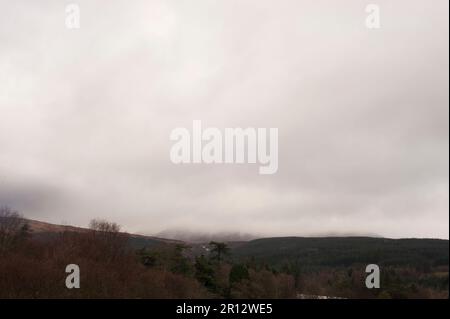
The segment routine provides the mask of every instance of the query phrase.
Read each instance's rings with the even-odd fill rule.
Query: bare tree
[[[0,206],[0,253],[4,252],[12,247],[25,237],[28,232],[28,224],[26,220],[17,212],[6,206]]]
[[[123,254],[126,249],[128,239],[128,235],[120,232],[120,227],[118,224],[98,219],[91,220],[89,228],[92,230],[94,241],[102,250],[105,255],[104,257],[109,261],[113,261],[118,257]]]
[[[94,219],[90,221],[89,228],[94,231],[96,232],[107,233],[116,234],[120,232],[120,227],[118,224],[99,219]]]

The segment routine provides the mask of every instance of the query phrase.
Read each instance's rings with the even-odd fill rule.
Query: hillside
[[[393,239],[362,237],[337,237],[317,238],[286,237],[282,238],[267,238],[254,240],[237,245],[232,251],[234,258],[238,260],[243,260],[253,257],[257,260],[273,265],[280,266],[289,263],[299,264],[303,268],[323,266],[336,267],[345,267],[354,264],[366,264],[375,263],[382,265],[448,266],[449,262],[449,241],[436,239]]]
[[[78,227],[66,225],[59,225],[35,220],[27,219],[28,224],[33,237],[39,240],[47,240],[53,238],[59,234],[63,232],[68,232],[85,233],[90,230],[87,228]],[[156,237],[140,235],[136,234],[131,234],[123,232],[121,234],[129,236],[129,242],[132,248],[137,249],[151,246],[169,244],[176,244],[182,242],[175,240]]]
[[[345,267],[355,264],[365,264],[376,263],[380,265],[411,265],[424,267],[429,266],[449,266],[449,241],[437,239],[395,239],[363,237],[276,237],[274,238],[264,238],[251,240],[227,241],[233,259],[237,261],[246,261],[251,258],[259,262],[263,262],[275,267],[279,267],[288,264],[301,265],[302,269],[321,267]],[[135,249],[164,244],[176,244],[185,243],[191,247],[191,255],[196,256],[209,253],[208,242],[193,242],[169,239],[151,236],[123,233],[129,236],[131,246]],[[43,239],[65,231],[82,233],[90,231],[86,228],[54,224],[33,220],[27,220],[34,237]]]

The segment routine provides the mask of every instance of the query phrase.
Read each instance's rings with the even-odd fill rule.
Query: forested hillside
[[[449,273],[448,268],[449,245],[448,240],[414,239],[403,239],[399,240],[361,237],[336,238],[303,238],[295,237],[259,239],[246,242],[228,242],[190,243],[124,233],[117,224],[93,219],[89,228],[82,228],[54,225],[27,220],[8,208],[0,208],[0,298],[301,298],[305,296],[324,296],[348,298],[448,298]],[[378,264],[381,270],[381,289],[368,289],[365,285],[365,267],[369,264]],[[70,263],[78,265],[81,272],[81,288],[69,289],[65,286],[66,268]]]

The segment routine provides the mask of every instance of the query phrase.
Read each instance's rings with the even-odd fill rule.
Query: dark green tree
[[[212,265],[208,259],[203,255],[196,257],[195,262],[194,269],[195,267],[195,278],[204,286],[211,291],[215,292],[217,288],[216,280],[214,274],[214,270]]]
[[[246,266],[241,264],[235,264],[237,265],[233,265],[230,271],[229,278],[230,286],[234,284],[234,283],[238,283],[245,279],[249,279],[249,274],[248,270]]]
[[[211,248],[212,259],[219,261],[217,262],[220,263],[223,259],[224,257],[229,255],[229,253],[230,249],[226,243],[220,242],[211,241],[209,244],[209,245]]]
[[[185,255],[185,251],[191,248],[192,247],[182,244],[178,244],[175,246],[171,270],[172,272],[182,274],[186,276],[192,275],[193,269],[192,270],[192,265],[188,258]]]

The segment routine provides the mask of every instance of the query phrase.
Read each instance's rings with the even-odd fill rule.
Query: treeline
[[[229,250],[226,244],[211,242],[211,252],[206,256],[200,256],[194,259],[187,254],[189,247],[184,245],[162,244],[156,247],[135,250],[129,243],[130,236],[121,232],[117,224],[101,220],[92,220],[88,232],[64,232],[48,237],[44,240],[35,238],[30,230],[26,219],[10,209],[3,206],[0,210],[0,298],[239,298],[295,298],[294,278],[289,275],[275,273],[267,269],[254,268],[229,262]],[[65,284],[66,276],[65,269],[68,264],[76,264],[80,267],[81,289],[68,289]]]

